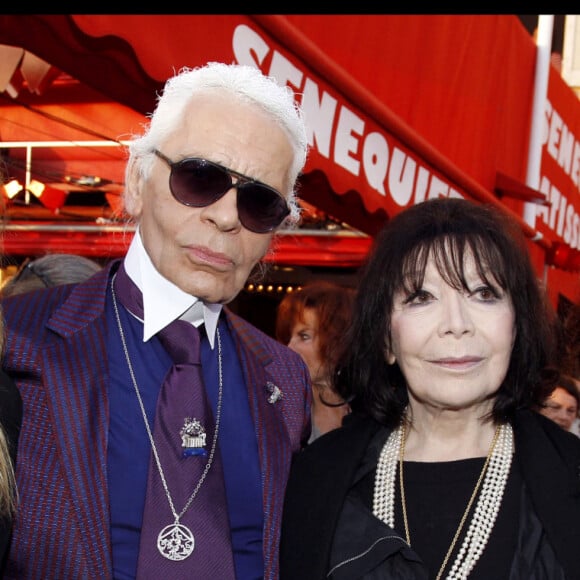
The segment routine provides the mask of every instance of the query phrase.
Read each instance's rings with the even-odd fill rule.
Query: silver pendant
[[[195,545],[194,537],[189,528],[182,524],[174,523],[163,528],[158,536],[157,545],[159,552],[166,558],[173,561],[180,561],[186,559],[193,553]]]
[[[183,457],[196,456],[207,456],[206,443],[206,432],[198,419],[187,417],[184,421],[184,425],[180,430],[180,435],[182,440],[183,454],[182,452]]]

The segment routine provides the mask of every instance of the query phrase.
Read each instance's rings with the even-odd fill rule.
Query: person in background
[[[571,305],[564,318],[562,328],[560,353],[559,366],[562,372],[568,376],[573,378],[576,382],[580,381],[580,296],[578,296],[577,301]]]
[[[17,456],[17,447],[23,412],[22,399],[15,383],[9,375],[0,368],[0,577],[3,577],[12,533],[12,527],[18,505],[18,493],[14,473]],[[2,349],[3,337],[3,324],[0,310],[0,350]]]
[[[308,367],[312,383],[313,394],[312,413],[312,432],[309,442],[329,431],[340,426],[343,418],[349,411],[348,403],[336,394],[332,386],[332,375],[335,367],[341,356],[340,345],[343,337],[349,328],[355,290],[326,280],[319,280],[308,283],[300,289],[286,295],[278,305],[276,323],[276,338],[302,356]]]
[[[295,193],[296,180],[306,161],[308,145],[305,125],[292,91],[250,66],[211,63],[192,69],[184,68],[167,81],[145,132],[130,141],[123,204],[137,226],[125,258],[114,260],[87,281],[4,298],[7,338],[3,367],[16,381],[25,403],[16,474],[21,499],[5,578],[111,579],[216,578],[223,580],[276,580],[283,496],[293,453],[306,444],[311,429],[309,371],[300,356],[239,317],[227,308],[269,249],[276,230],[297,224],[300,216]]]
[[[549,396],[538,409],[540,413],[555,422],[567,431],[572,431],[575,420],[578,419],[580,407],[580,392],[578,388],[577,382],[571,377],[562,374],[556,386]]]
[[[579,580],[578,551],[580,544],[580,440],[534,410],[552,388],[545,369],[556,353],[556,318],[537,279],[521,228],[503,209],[456,198],[437,198],[414,205],[391,218],[377,238],[360,276],[351,329],[337,370],[335,388],[342,397],[350,399],[352,411],[340,427],[296,453],[287,487],[281,539],[281,580],[347,580],[436,579],[503,580]]]
[[[12,378],[0,366],[0,578],[3,578],[12,534],[13,523],[18,507],[18,491],[15,479],[15,468],[17,456],[18,439],[22,422],[23,408],[22,399],[18,389]],[[0,355],[4,349],[4,325],[3,314],[0,308]],[[3,169],[1,162],[0,169]]]
[[[32,260],[27,259],[22,263],[18,271],[5,284],[1,290],[2,296],[6,297],[11,295],[68,283],[75,283],[84,281],[101,269],[101,265],[96,261],[82,256],[71,254],[49,254]]]

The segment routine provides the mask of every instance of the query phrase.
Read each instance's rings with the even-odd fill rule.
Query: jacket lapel
[[[229,311],[225,310],[226,317],[236,345],[248,391],[249,403],[257,439],[262,479],[264,518],[264,531],[263,535],[265,566],[265,578],[275,578],[278,560],[279,530],[283,506],[284,492],[290,464],[293,447],[288,432],[282,404],[277,404],[279,392],[283,394],[269,370],[273,361],[270,353],[264,349],[261,336],[244,321]]]
[[[43,355],[48,402],[53,418],[53,427],[61,462],[69,467],[65,472],[71,492],[71,499],[82,536],[75,549],[86,548],[88,566],[99,578],[108,578],[112,576],[107,488],[108,378],[106,347],[106,326],[104,311],[109,269],[105,269],[92,281],[76,287],[60,308],[53,315],[46,325],[57,334],[50,334]],[[76,367],[74,375],[69,370]]]

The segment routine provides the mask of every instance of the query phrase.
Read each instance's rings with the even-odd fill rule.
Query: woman
[[[17,491],[15,481],[14,469],[16,461],[17,446],[22,417],[22,400],[14,381],[0,368],[0,577],[2,577],[8,552],[11,536],[13,518],[15,514],[17,501]],[[0,351],[4,340],[4,328],[0,312]]]
[[[312,430],[309,443],[325,433],[340,426],[344,417],[349,411],[349,404],[335,392],[331,384],[332,372],[341,355],[340,350],[341,342],[350,325],[352,307],[355,293],[354,289],[324,280],[319,280],[308,283],[300,289],[285,296],[278,306],[276,325],[276,338],[291,349],[300,354],[307,365],[311,379],[313,392],[312,405]]]
[[[23,412],[23,403],[19,392],[13,380],[0,367],[0,578],[3,577],[12,533],[12,525],[14,516],[16,512],[18,495],[15,480],[14,470],[16,462],[17,447]],[[0,309],[0,354],[2,353],[4,344],[4,325],[1,307]],[[4,167],[0,165],[0,178]]]
[[[352,396],[352,411],[342,427],[320,438],[295,456],[286,496],[281,552],[281,579],[381,580],[386,579],[579,580],[578,551],[580,541],[580,440],[533,410],[554,386],[541,371],[554,356],[554,325],[518,227],[497,210],[460,199],[428,200],[393,217],[378,237],[359,282],[352,328],[336,376],[336,390],[345,398]]]
[[[20,395],[14,382],[4,371],[0,369],[0,576],[2,578],[11,536],[13,518],[15,514],[17,501],[17,491],[15,482],[14,469],[16,461],[17,443],[22,417],[22,403]]]
[[[543,404],[538,410],[542,414],[558,424],[564,429],[568,431],[572,431],[575,420],[578,418],[580,409],[580,384],[576,381],[571,376],[561,375],[557,385]]]

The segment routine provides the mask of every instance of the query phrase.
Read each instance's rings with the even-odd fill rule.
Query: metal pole
[[[526,184],[533,189],[538,190],[540,185],[540,174],[542,147],[542,122],[545,111],[549,76],[554,15],[539,15],[536,41],[537,45],[537,51],[534,92],[531,129],[529,146]],[[537,205],[528,201],[524,206],[524,221],[535,229]]]

